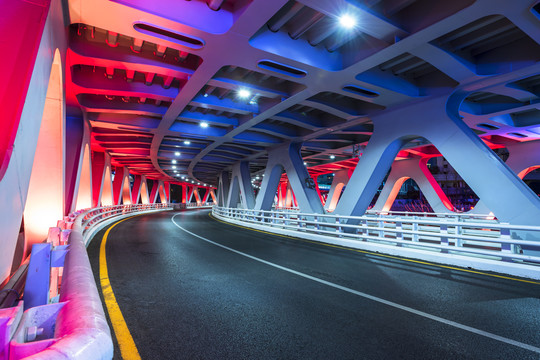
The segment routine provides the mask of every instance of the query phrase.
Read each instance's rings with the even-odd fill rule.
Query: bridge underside
[[[137,1],[127,0],[31,1],[15,0],[0,6],[7,20],[0,25],[5,54],[2,94],[3,128],[0,137],[0,225],[4,234],[0,240],[0,280],[5,281],[28,255],[32,244],[41,242],[57,220],[77,209],[103,205],[162,202],[207,203],[264,210],[274,207],[298,207],[302,212],[360,216],[370,209],[386,212],[401,201],[402,208],[448,213],[467,210],[492,216],[505,223],[540,226],[540,199],[528,185],[540,163],[540,6],[536,0],[460,0],[445,2],[378,0],[373,1],[277,0]],[[421,199],[418,207],[402,188],[409,178]]]

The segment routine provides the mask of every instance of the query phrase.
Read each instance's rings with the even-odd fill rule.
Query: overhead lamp
[[[330,159],[333,159],[331,160],[335,159],[335,155],[330,155]]]
[[[200,185],[200,182],[196,183],[199,185]]]
[[[238,97],[242,99],[246,99],[250,97],[251,96],[251,92],[249,90],[245,89],[240,89],[238,92]]]
[[[200,125],[202,128],[207,128],[209,126],[207,122],[201,122]]]
[[[339,17],[339,22],[341,26],[347,29],[351,29],[355,27],[357,23],[357,22],[356,18],[349,14],[343,14],[343,15]]]
[[[171,161],[172,164],[176,164],[178,162],[174,159],[172,160]]]
[[[178,152],[173,153],[176,155],[174,156],[180,156],[181,154],[181,153],[177,151]]]
[[[184,140],[183,144],[185,145],[189,145],[192,143],[188,140]]]
[[[306,166],[307,164],[307,162],[303,162],[303,165]]]
[[[172,169],[176,169],[176,166],[174,165],[173,164]]]

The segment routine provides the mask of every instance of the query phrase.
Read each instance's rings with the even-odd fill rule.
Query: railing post
[[[419,230],[419,226],[417,221],[413,221],[412,224],[412,228],[413,232],[417,232]],[[418,242],[419,240],[419,236],[417,233],[413,233],[412,236],[412,241],[414,242]],[[417,220],[418,218],[415,214],[413,217],[413,220]]]
[[[402,221],[398,220],[400,221],[396,221],[396,230],[398,230],[400,231],[396,232],[396,240],[403,240],[403,234],[402,229],[403,231],[403,226]],[[402,244],[400,243],[396,243],[397,248],[398,247],[402,247]]]
[[[384,222],[382,220],[382,214],[380,214],[378,215],[379,219],[377,223],[377,226],[381,229],[384,227]],[[382,239],[384,239],[384,230],[380,230],[378,232],[378,236]]]
[[[440,229],[440,244],[447,247],[449,246],[448,231],[448,225],[446,224],[442,224],[441,222]],[[448,253],[448,250],[446,249],[441,249],[441,253]],[[445,221],[446,218],[443,218],[442,221]]]
[[[457,236],[456,235],[455,242],[455,247],[462,247],[463,245],[463,241],[461,238],[457,237],[458,236],[462,235],[463,231],[462,225],[458,224],[455,228],[455,233]],[[456,221],[457,223],[461,223],[461,218],[459,217],[457,217]]]
[[[515,244],[503,243],[501,243],[501,252],[507,254],[515,254],[516,252],[516,248]],[[500,231],[500,238],[503,240],[512,240],[509,228],[501,228]],[[512,262],[513,261],[511,256],[502,256],[502,261],[508,262]],[[507,223],[501,223],[501,225],[510,225]]]

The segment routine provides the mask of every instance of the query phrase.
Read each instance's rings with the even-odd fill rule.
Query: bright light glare
[[[351,29],[355,27],[357,22],[355,18],[349,14],[343,14],[339,19],[339,21],[340,25],[344,27],[344,28]]]
[[[245,89],[240,89],[238,92],[238,97],[245,99],[251,96],[251,92],[249,90]]]
[[[330,159],[335,159],[335,155],[330,155]]]
[[[177,161],[173,159],[171,162],[172,164],[176,164],[177,162]]]
[[[184,143],[184,145],[189,145],[192,143],[188,140],[186,140],[182,143]]]
[[[182,154],[179,152],[175,152],[175,156],[179,156]]]
[[[209,126],[208,123],[204,122],[201,122],[200,125],[202,128],[207,128]]]

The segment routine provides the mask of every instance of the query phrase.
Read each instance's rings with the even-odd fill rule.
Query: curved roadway
[[[137,216],[117,224],[110,232],[106,249],[110,281],[118,303],[140,354],[143,359],[540,359],[540,285],[448,268],[325,245],[253,231],[223,223],[211,218],[208,211],[186,211]],[[99,247],[103,234],[102,230],[88,247],[95,275],[98,280]],[[117,346],[115,358],[121,358]]]

